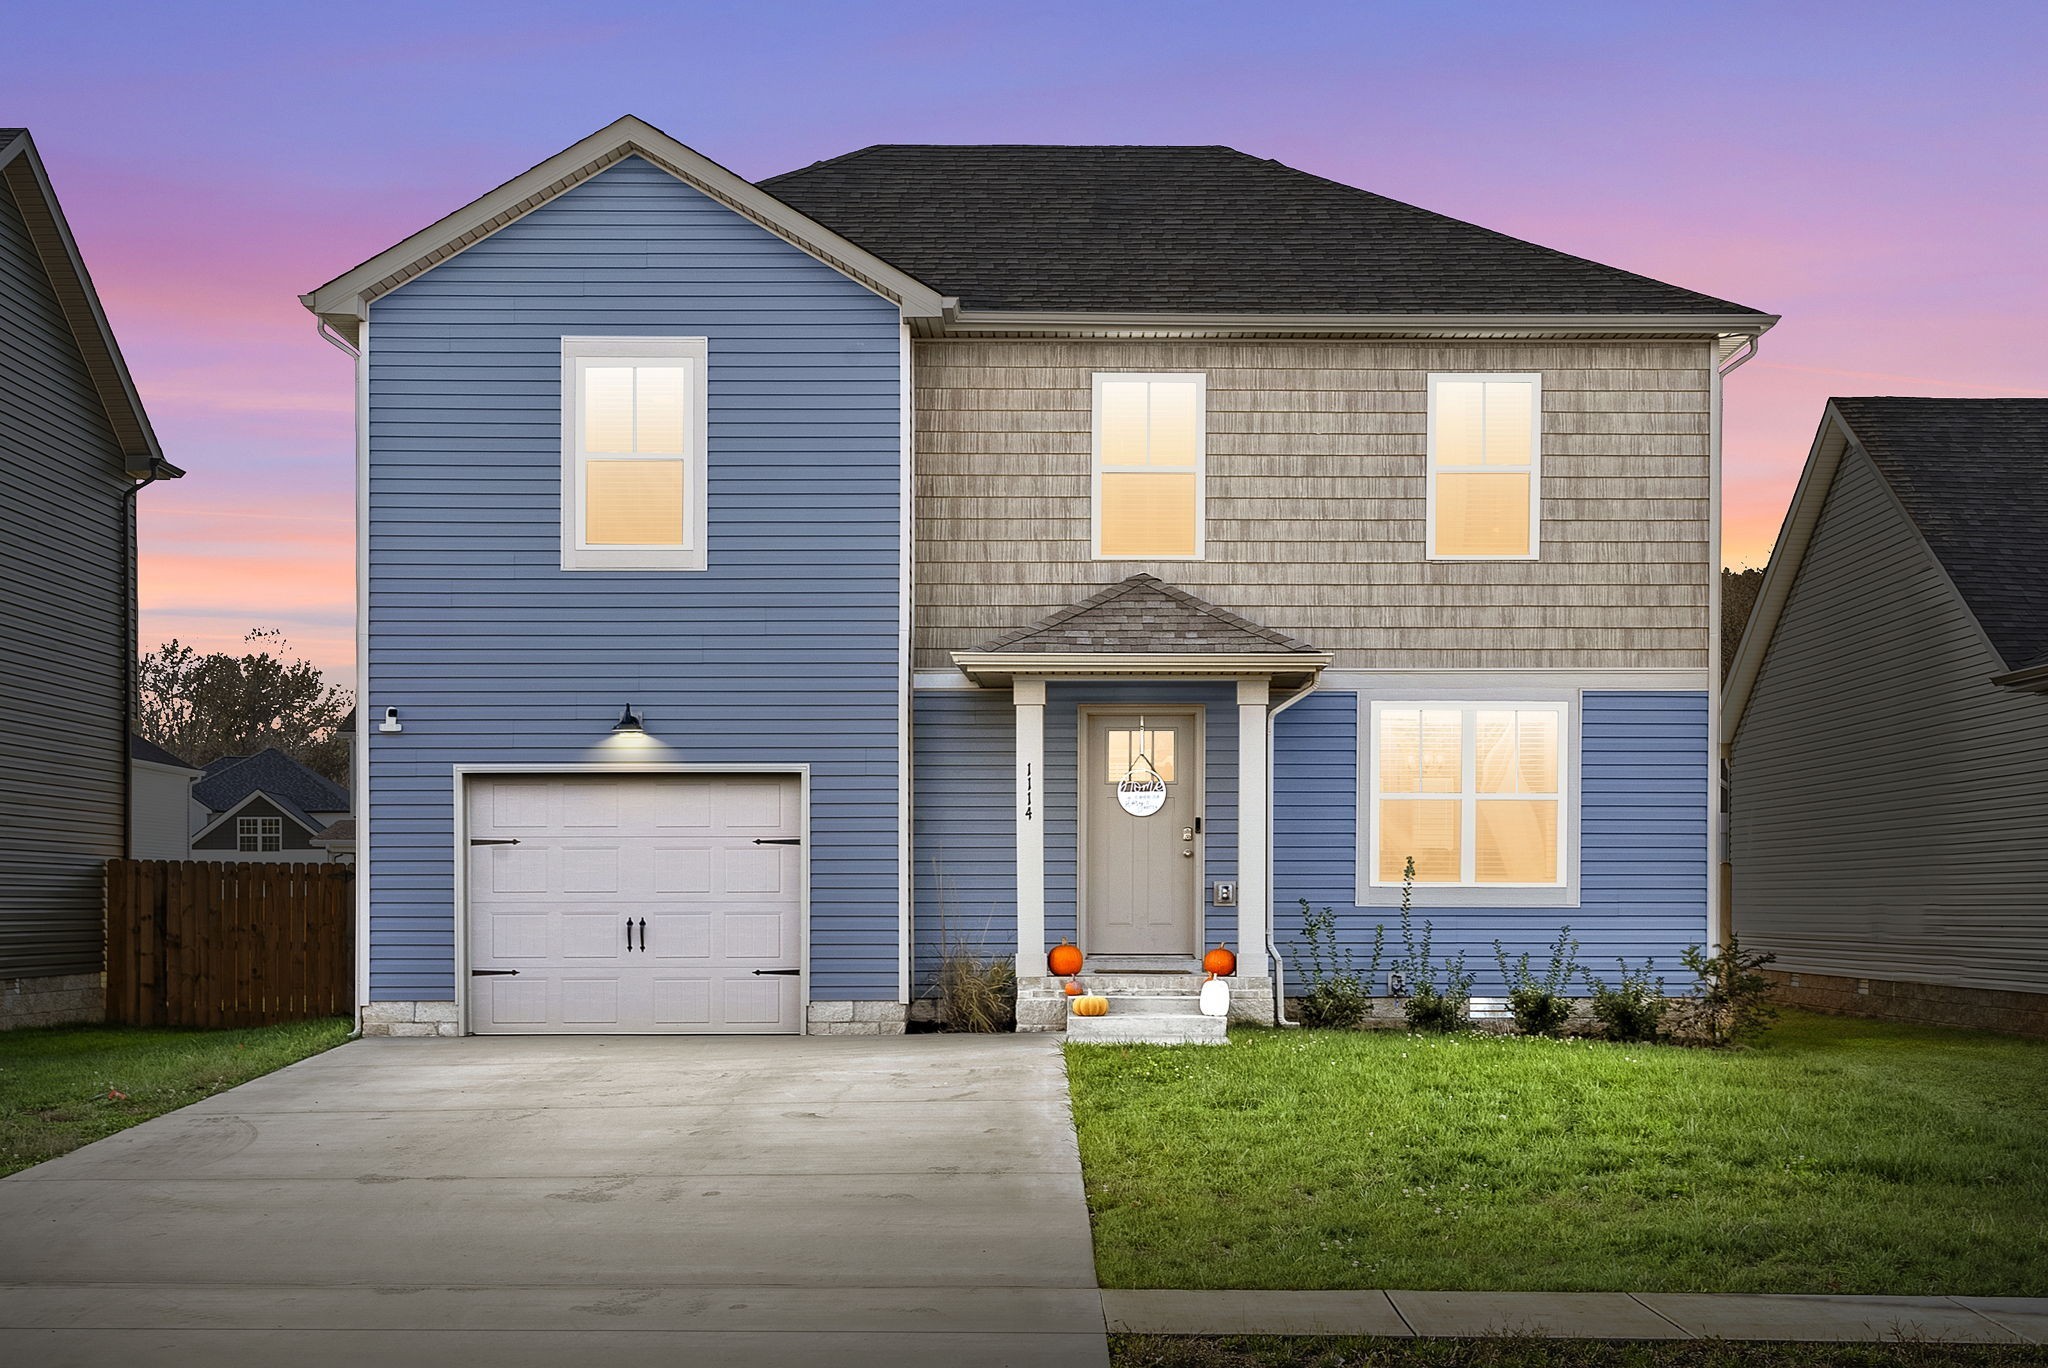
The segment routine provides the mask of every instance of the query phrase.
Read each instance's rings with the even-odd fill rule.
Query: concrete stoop
[[[1099,1017],[1065,1016],[1066,1036],[1075,1043],[1220,1045],[1228,1043],[1227,1019],[1202,1015],[1199,1009],[1200,976],[1187,974],[1141,974],[1091,975],[1084,973],[1081,981],[1090,993],[1109,998],[1109,1014]]]

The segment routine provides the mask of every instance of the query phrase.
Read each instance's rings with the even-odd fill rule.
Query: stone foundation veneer
[[[2048,994],[1971,988],[1948,985],[1765,970],[1775,986],[1774,997],[1779,1003],[1824,1013],[1918,1024],[1985,1030],[2048,1039]]]
[[[0,979],[0,1029],[52,1026],[103,1021],[105,1012],[105,996],[102,974],[96,973]]]
[[[365,1004],[362,1011],[363,1031],[364,1036],[405,1037],[454,1037],[464,1034],[454,1001],[394,1001]]]
[[[904,1004],[891,1001],[821,1001],[808,1004],[807,1029],[810,1035],[847,1035],[864,1036],[899,1035],[905,1033],[908,1010]]]

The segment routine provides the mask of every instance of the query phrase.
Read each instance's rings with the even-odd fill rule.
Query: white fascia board
[[[948,334],[986,332],[1149,329],[1192,332],[1293,334],[1316,333],[1409,336],[1431,333],[1497,336],[1649,334],[1684,336],[1759,336],[1780,320],[1776,315],[1584,315],[1406,314],[1364,315],[1255,313],[1176,313],[1089,311],[1060,312],[958,309],[946,314],[942,331]]]
[[[1233,678],[1284,675],[1316,675],[1333,660],[1328,652],[1293,652],[1216,654],[955,652],[951,655],[958,669],[981,684],[1021,676],[1044,678],[1105,678],[1140,677],[1166,680],[1193,678]]]
[[[434,266],[628,155],[639,156],[726,205],[848,277],[898,303],[906,318],[934,318],[943,315],[946,302],[936,291],[635,116],[625,116],[300,298],[306,307],[351,341],[373,298]]]

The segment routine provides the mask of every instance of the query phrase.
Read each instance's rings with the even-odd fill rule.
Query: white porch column
[[[1267,718],[1270,680],[1262,678],[1237,681],[1238,719],[1238,976],[1261,978],[1268,976],[1266,925],[1271,897],[1268,797],[1270,767]]]
[[[1015,714],[1016,786],[1017,977],[1021,981],[1045,976],[1044,771],[1044,721],[1046,685],[1043,679],[1016,678],[1012,685]]]

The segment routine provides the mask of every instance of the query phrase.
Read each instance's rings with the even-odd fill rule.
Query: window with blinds
[[[1417,884],[1552,887],[1565,884],[1567,704],[1512,704],[1487,702],[1434,704],[1375,703],[1373,713],[1371,864],[1375,885],[1398,885],[1412,856]]]
[[[1540,513],[1540,377],[1536,375],[1440,374],[1429,376],[1428,412],[1427,555],[1435,559],[1534,559],[1537,554]]]
[[[1100,559],[1199,559],[1204,553],[1204,508],[1206,376],[1197,374],[1097,374],[1094,379],[1093,422],[1094,444],[1093,503],[1095,554]]]
[[[564,338],[564,568],[703,569],[704,339]]]

